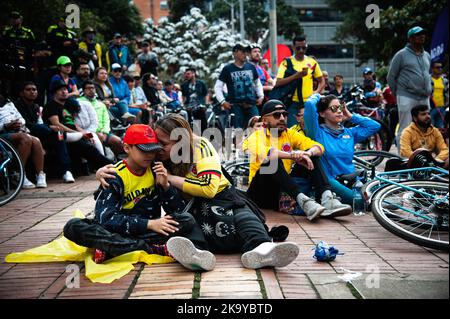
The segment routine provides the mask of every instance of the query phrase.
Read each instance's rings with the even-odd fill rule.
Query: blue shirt
[[[115,77],[111,76],[110,75],[109,80],[113,88],[114,93],[114,97],[118,98],[121,102],[125,102],[128,106],[130,103],[130,96],[131,94],[127,84],[125,80],[121,78],[119,83],[117,83],[117,79]]]
[[[317,111],[316,106],[320,99],[320,94],[313,94],[305,103],[304,119],[306,136],[322,144],[325,148],[325,152],[321,158],[322,163],[328,178],[336,178],[337,175],[354,173],[355,169],[353,162],[354,147],[355,143],[360,143],[377,132],[382,127],[379,123],[372,119],[354,113],[350,121],[357,126],[349,128],[344,128],[338,132],[330,129],[323,125],[319,125],[319,115]]]

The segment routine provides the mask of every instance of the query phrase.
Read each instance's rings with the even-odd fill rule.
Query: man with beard
[[[258,44],[254,43],[249,46],[249,59],[251,64],[255,65],[259,78],[263,87],[263,91],[266,98],[268,95],[272,89],[275,83],[268,72],[264,68],[259,65],[261,61],[261,48]]]
[[[90,69],[88,64],[86,63],[81,63],[77,68],[76,73],[76,75],[73,79],[75,82],[80,93],[82,96],[84,83],[89,80],[90,80]]]
[[[247,194],[260,208],[279,209],[280,192],[285,192],[298,203],[310,221],[320,216],[333,217],[346,215],[351,213],[351,207],[340,203],[333,195],[327,178],[318,160],[324,151],[323,146],[294,129],[287,129],[287,121],[288,113],[284,104],[277,100],[270,100],[262,107],[262,118],[265,128],[254,132],[248,138],[247,146],[251,155],[250,160],[249,186]],[[307,177],[315,189],[316,198],[320,200],[322,205],[300,192],[300,188],[291,177]],[[292,167],[295,161],[294,170]]]
[[[404,157],[409,158],[414,151],[420,148],[425,148],[435,155],[436,160],[445,162],[445,168],[448,168],[449,160],[449,150],[444,140],[442,135],[438,129],[432,126],[430,112],[428,105],[419,105],[412,108],[411,114],[413,121],[410,125],[403,130],[400,141],[400,155]]]

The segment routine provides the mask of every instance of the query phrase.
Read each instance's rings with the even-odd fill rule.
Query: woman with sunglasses
[[[355,173],[355,168],[353,162],[354,145],[363,141],[377,132],[381,127],[379,123],[367,117],[362,116],[358,114],[353,114],[346,108],[345,104],[341,104],[337,97],[333,95],[323,96],[322,97],[318,94],[314,94],[306,101],[304,114],[305,132],[307,136],[323,145],[326,152],[322,155],[321,160],[332,190],[347,204],[352,204],[353,196],[353,191],[337,181],[336,179],[339,175]],[[347,120],[356,126],[349,128],[345,128],[342,123]]]

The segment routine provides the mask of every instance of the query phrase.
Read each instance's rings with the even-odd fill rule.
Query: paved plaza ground
[[[65,222],[70,219],[77,208],[86,213],[92,212],[95,203],[92,194],[98,185],[92,175],[78,178],[75,184],[61,184],[55,180],[50,180],[47,189],[23,190],[15,200],[0,208],[0,298],[45,298],[166,298],[170,299],[211,298],[236,299],[327,299],[340,298],[350,299],[359,298],[375,299],[410,298],[449,298],[449,254],[416,246],[393,235],[380,226],[371,214],[360,216],[350,216],[334,220],[322,219],[312,223],[302,216],[292,216],[265,210],[269,227],[282,224],[287,225],[291,231],[288,240],[298,243],[301,252],[295,262],[284,268],[253,270],[243,268],[238,254],[228,255],[217,255],[217,265],[213,271],[201,273],[188,271],[177,263],[154,265],[136,264],[133,271],[110,284],[91,283],[84,275],[83,269],[79,288],[66,288],[67,267],[70,263],[13,264],[4,262],[4,257],[11,252],[18,252],[47,243],[60,236]],[[328,242],[344,253],[331,263],[318,262],[312,258],[314,243],[322,240]],[[343,280],[343,275],[356,274],[350,283]]]

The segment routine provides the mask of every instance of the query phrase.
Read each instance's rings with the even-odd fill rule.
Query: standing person
[[[128,67],[132,64],[132,60],[130,52],[128,47],[124,44],[122,44],[122,37],[120,33],[115,33],[113,38],[113,42],[108,49],[106,56],[106,60],[108,68],[111,72],[113,64],[119,64],[123,71],[127,71]]]
[[[349,112],[345,105],[340,103],[336,96],[332,95],[322,97],[318,94],[315,94],[309,98],[305,104],[304,121],[305,134],[323,145],[326,151],[321,158],[321,162],[323,167],[332,191],[340,197],[345,204],[352,204],[353,200],[353,191],[342,184],[337,180],[340,175],[355,173],[355,168],[353,161],[354,145],[365,140],[377,132],[381,126],[378,122],[370,118]],[[342,123],[347,119],[356,126],[347,129]]]
[[[168,252],[186,268],[195,270],[199,266],[199,261],[207,259],[201,249],[206,249],[213,253],[242,253],[241,260],[245,268],[255,269],[269,266],[276,267],[283,267],[294,261],[299,253],[299,247],[293,242],[274,243],[269,235],[263,214],[249,199],[235,190],[222,172],[219,156],[209,141],[193,134],[188,122],[179,115],[169,114],[156,122],[155,133],[163,148],[158,157],[166,164],[169,172],[167,176],[168,182],[187,196],[194,197],[192,205],[189,210],[196,220],[195,227],[200,230],[201,240],[207,244],[201,248],[196,243],[180,237],[171,238],[167,243]],[[183,159],[179,164],[175,164],[171,158],[174,152],[173,147],[180,143],[183,145]],[[109,170],[102,168],[97,173],[97,177],[104,183]],[[174,131],[179,133],[178,138],[173,138]]]
[[[96,200],[94,220],[76,218],[69,221],[64,228],[64,234],[69,240],[86,247],[95,248],[94,257],[94,262],[100,263],[107,259],[136,250],[142,250],[150,254],[169,256],[169,252],[165,244],[170,237],[177,236],[185,236],[195,242],[200,246],[203,242],[196,242],[195,233],[192,228],[195,222],[191,214],[183,211],[185,203],[180,194],[168,181],[167,171],[161,162],[155,162],[156,156],[161,147],[153,131],[148,125],[140,124],[133,124],[127,130],[124,137],[124,146],[127,158],[115,164],[116,172],[112,180],[108,180],[109,187],[101,191]],[[209,252],[203,250],[199,267],[206,270],[211,270],[215,264],[215,257]],[[161,205],[166,213],[161,217]]]
[[[331,94],[339,97],[340,96],[344,96],[347,94],[348,90],[348,88],[344,87],[344,80],[342,75],[338,74],[336,74],[333,79],[334,81],[334,86],[330,93]]]
[[[263,89],[255,66],[247,61],[246,54],[247,48],[240,44],[236,44],[232,49],[234,62],[227,65],[223,68],[215,85],[214,89],[216,97],[223,109],[235,114],[235,119],[234,127],[239,128],[243,128],[253,116],[259,115],[257,105],[261,104],[264,98]],[[225,99],[223,92],[224,84],[227,86],[228,94]]]
[[[44,172],[44,156],[45,152],[40,141],[37,137],[30,135],[25,120],[12,102],[6,103],[5,99],[0,94],[0,135],[8,140],[16,147],[21,159],[25,167],[29,159],[32,159],[35,168],[37,184],[35,185],[24,175],[23,189],[30,189],[36,187],[43,188],[47,187],[46,179],[46,175]]]
[[[325,82],[325,86],[324,87],[320,93],[324,95],[328,95],[333,90],[333,86],[329,81],[329,75],[327,71],[323,70],[322,73],[323,78]]]
[[[156,76],[158,76],[157,68],[159,65],[159,63],[157,55],[152,50],[152,46],[150,42],[148,41],[143,41],[141,46],[142,50],[142,51],[137,57],[137,61],[141,69],[141,71],[140,75],[142,76],[147,73],[151,73]]]
[[[429,98],[432,93],[431,77],[429,73],[431,58],[429,53],[424,50],[425,37],[425,30],[419,26],[415,26],[407,32],[408,44],[394,55],[390,65],[387,80],[392,92],[397,100],[399,120],[399,125],[396,138],[398,146],[399,144],[401,135],[403,131],[412,121],[411,114],[411,109],[417,105],[429,105]]]
[[[80,49],[90,54],[91,58],[88,62],[89,68],[92,73],[97,67],[102,67],[102,48],[100,44],[95,41],[95,37],[96,33],[92,27],[87,27],[82,33],[83,40],[79,44],[79,49]]]
[[[208,89],[204,81],[197,78],[196,69],[191,67],[185,71],[184,76],[185,81],[181,84],[181,88],[183,105],[188,108],[193,110],[191,116],[195,120],[201,120],[201,128],[202,132],[207,126],[207,122],[206,115],[203,109],[196,109],[195,106],[202,105],[206,103],[206,97],[208,93]]]
[[[303,104],[312,94],[321,92],[325,86],[325,81],[322,75],[321,69],[317,61],[311,57],[305,55],[308,45],[304,36],[296,36],[293,40],[294,55],[286,59],[280,64],[277,76],[275,87],[284,86],[296,80],[297,85],[290,105],[286,105],[289,115],[287,123],[288,127],[295,125],[296,121],[295,117],[299,104]],[[288,65],[287,59],[290,59],[292,66],[296,73],[291,75],[287,75],[286,72]],[[313,90],[313,78],[318,82],[317,90]]]
[[[260,66],[261,58],[261,46],[255,43],[249,46],[249,52],[250,64],[251,62],[255,66],[258,73],[259,78],[263,87],[263,91],[265,96],[265,100],[269,99],[268,98],[268,95],[272,89],[275,83],[269,74],[264,68]]]
[[[323,171],[318,162],[324,151],[324,147],[295,129],[287,129],[286,122],[288,114],[283,103],[276,100],[270,100],[263,105],[262,120],[264,124],[264,129],[255,131],[248,137],[246,146],[251,155],[250,163],[248,196],[260,207],[278,210],[282,192],[285,192],[299,204],[310,222],[320,216],[333,217],[351,214],[351,207],[341,204],[330,191],[330,186]],[[320,204],[300,191],[300,187],[296,185],[292,177],[306,177],[315,188],[316,197]]]
[[[72,70],[72,66],[73,66],[72,62],[70,58],[66,56],[60,56],[57,60],[57,65],[59,72],[52,77],[50,81],[50,87],[52,87],[53,83],[63,81],[67,84],[68,92],[69,93],[68,98],[77,98],[80,94],[78,90],[77,85],[74,79],[70,77]],[[47,100],[53,100],[51,89]]]
[[[274,75],[269,67],[269,63],[268,59],[263,58],[262,60],[261,58],[260,64],[263,69],[268,72],[271,78],[274,79],[275,77],[275,75]]]
[[[47,31],[46,41],[50,47],[54,61],[55,62],[61,56],[66,56],[72,58],[75,51],[78,47],[77,45],[76,32],[67,27],[65,17],[59,17],[57,23],[49,27]]]
[[[432,85],[432,100],[431,117],[433,126],[437,128],[444,128],[445,107],[448,106],[449,96],[449,81],[443,74],[442,70],[443,66],[441,61],[434,61],[431,67],[432,75],[431,73]]]

